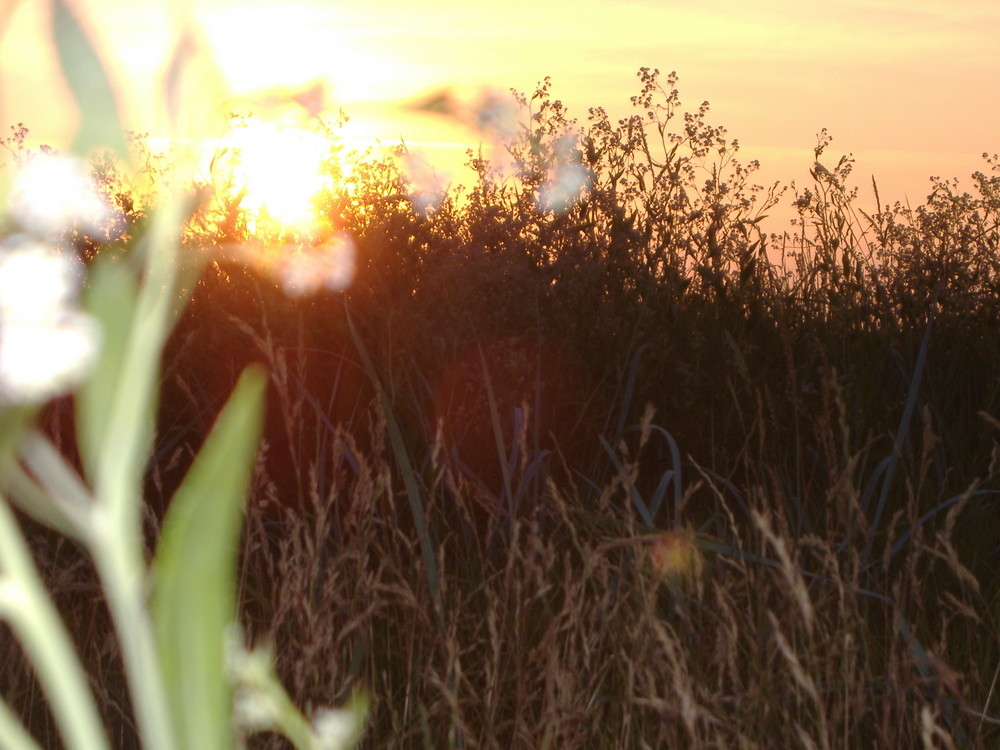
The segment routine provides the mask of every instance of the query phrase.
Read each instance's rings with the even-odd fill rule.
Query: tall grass
[[[291,301],[267,275],[222,259],[233,244],[251,242],[232,195],[208,206],[185,240],[189,248],[216,248],[221,259],[199,283],[167,346],[155,457],[146,474],[147,525],[151,536],[237,372],[258,361],[270,371],[265,436],[254,469],[238,574],[241,621],[251,641],[272,644],[279,674],[295,702],[306,707],[342,702],[357,687],[372,697],[364,747],[804,747],[988,748],[998,743],[998,449],[998,170],[995,156],[967,194],[954,182],[936,181],[924,206],[881,205],[867,214],[859,206],[848,156],[828,166],[829,135],[820,134],[808,188],[761,188],[724,129],[710,124],[708,105],[684,114],[674,77],[642,69],[635,115],[615,124],[597,107],[582,126],[552,96],[547,81],[521,102],[522,121],[493,162],[470,152],[470,183],[428,210],[399,160],[369,155],[320,200],[324,221],[353,237],[359,266],[348,290]],[[72,548],[38,531],[32,542],[96,683],[101,710],[123,748],[136,741],[98,588]],[[50,736],[49,719],[18,649],[4,644],[3,693],[40,735]],[[785,234],[765,234],[765,215],[790,200],[799,219]],[[557,204],[550,187],[569,166],[586,187]],[[66,417],[56,404],[46,422],[55,439],[64,434]],[[280,740],[262,735],[251,747],[278,747]]]

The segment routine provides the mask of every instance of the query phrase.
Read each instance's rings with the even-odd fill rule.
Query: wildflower
[[[96,359],[101,336],[97,322],[74,305],[81,271],[76,260],[41,243],[9,240],[0,247],[0,405],[35,404],[70,390],[85,379]]]
[[[350,709],[340,709],[318,708],[313,716],[312,725],[314,740],[314,746],[321,750],[338,750],[354,746],[360,727],[360,720],[357,712]]]
[[[228,627],[224,635],[224,668],[233,688],[233,717],[235,725],[240,729],[254,731],[271,729],[278,725],[281,711],[280,692],[276,692],[273,669],[273,656],[269,648],[248,649],[244,646],[242,629],[235,624]]]
[[[227,675],[233,687],[233,717],[236,727],[241,731],[277,731],[300,736],[305,720],[297,711],[282,687],[274,670],[272,651],[267,647],[248,649],[242,643],[242,630],[234,624],[226,630],[224,656]],[[308,731],[309,747],[319,750],[342,750],[353,746],[361,732],[364,712],[364,704],[355,700],[345,709],[318,707],[314,713]]]
[[[446,196],[447,186],[432,164],[423,156],[407,151],[404,156],[403,167],[412,187],[412,192],[409,197],[416,213],[425,217],[437,210]]]
[[[38,238],[54,238],[73,228],[88,234],[97,234],[116,217],[116,212],[101,195],[82,160],[45,151],[26,160],[18,166],[8,198],[8,209],[12,217],[29,233]]]

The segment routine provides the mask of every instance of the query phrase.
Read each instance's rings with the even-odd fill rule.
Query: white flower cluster
[[[28,234],[9,237],[0,246],[0,406],[39,403],[66,392],[82,382],[96,361],[102,333],[96,321],[77,307],[78,292],[83,275],[82,264],[74,254],[55,246],[55,238],[72,225],[88,230],[99,228],[111,214],[78,160],[46,154],[33,157],[19,168],[8,196],[9,213]]]
[[[26,159],[19,165],[7,201],[9,213],[27,232],[36,237],[50,239],[56,238],[73,226],[85,233],[99,233],[117,213],[97,191],[83,160],[44,152]]]
[[[37,241],[14,238],[0,246],[0,405],[23,403],[39,403],[69,390],[81,382],[95,362],[102,332],[95,320],[75,307],[76,295],[82,273],[78,260]]]
[[[565,211],[589,186],[588,174],[578,156],[576,136],[567,135],[560,138],[556,144],[554,163],[550,168],[545,184],[541,187],[536,203],[539,210],[552,210],[558,213]]]
[[[233,719],[237,728],[244,731],[286,731],[295,727],[301,729],[300,716],[281,685],[275,672],[272,652],[267,648],[247,649],[242,642],[243,637],[240,628],[234,625],[225,633],[225,667],[234,689]],[[306,726],[308,737],[298,737],[308,742],[299,745],[316,750],[341,750],[355,746],[362,729],[363,713],[349,707],[340,709],[320,707],[313,712],[312,721]],[[294,728],[289,737],[296,734]]]

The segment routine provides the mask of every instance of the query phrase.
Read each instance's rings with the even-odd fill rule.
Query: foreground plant
[[[171,503],[152,562],[147,565],[141,523],[143,479],[153,444],[161,352],[200,263],[179,254],[180,229],[193,207],[182,192],[163,195],[144,234],[131,244],[124,259],[97,258],[86,273],[63,241],[72,230],[101,228],[112,213],[86,180],[71,182],[72,191],[50,202],[53,185],[37,178],[40,166],[60,174],[75,172],[77,161],[49,153],[29,160],[10,190],[10,222],[22,232],[0,247],[0,612],[32,661],[66,747],[90,750],[109,746],[83,666],[35,563],[14,507],[71,539],[92,558],[114,623],[141,743],[153,749],[235,747],[247,733],[261,729],[280,731],[299,748],[348,747],[359,732],[361,704],[344,711],[316,710],[311,723],[294,706],[278,682],[267,653],[247,650],[236,627],[235,564],[250,470],[259,439],[265,374],[258,367],[245,370]],[[111,86],[92,46],[65,1],[53,0],[53,34],[67,81],[82,111],[79,149],[122,143]],[[73,392],[79,468],[34,423],[49,399]],[[39,747],[6,702],[0,702],[0,748]],[[178,73],[188,61],[181,46],[168,75],[167,101],[177,103]]]

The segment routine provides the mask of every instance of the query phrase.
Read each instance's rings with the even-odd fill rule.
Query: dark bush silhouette
[[[580,125],[552,95],[548,79],[530,97],[517,95],[523,119],[492,160],[469,152],[469,183],[430,206],[398,158],[364,154],[316,203],[323,225],[353,238],[357,271],[347,290],[296,298],[228,251],[241,244],[306,245],[313,239],[251,236],[238,194],[222,192],[193,217],[186,241],[193,252],[215,251],[165,355],[159,437],[148,483],[152,527],[241,368],[258,360],[271,370],[266,433],[250,504],[242,570],[244,623],[252,636],[273,639],[283,675],[300,703],[326,704],[363,685],[374,697],[368,746],[576,747],[792,745],[814,725],[829,745],[915,747],[929,720],[962,747],[986,747],[996,740],[995,720],[979,723],[997,656],[997,429],[1000,425],[999,175],[995,155],[965,193],[956,182],[938,180],[923,206],[882,205],[870,216],[856,207],[850,156],[828,166],[829,134],[820,133],[808,188],[761,187],[724,128],[710,124],[708,103],[684,113],[674,76],[643,68],[633,116],[614,122],[598,107]],[[692,590],[649,581],[646,535],[690,525],[710,559],[709,574]],[[766,234],[767,214],[786,200],[799,216],[788,232]],[[435,591],[420,554],[424,536],[432,540],[443,584]],[[427,515],[423,531],[407,505],[416,491]],[[80,602],[80,632],[102,641]],[[7,680],[5,696],[22,696],[24,678]],[[141,227],[144,208],[136,201],[129,222]],[[95,243],[86,252],[125,252]]]

